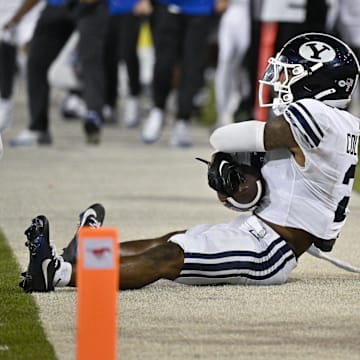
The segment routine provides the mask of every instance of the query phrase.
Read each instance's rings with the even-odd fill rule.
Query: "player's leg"
[[[184,252],[177,244],[170,242],[165,242],[163,237],[156,240],[149,240],[152,246],[143,252],[132,256],[120,256],[120,286],[119,284],[120,289],[137,289],[152,283],[160,279],[174,280],[179,274],[183,265],[184,257]],[[76,286],[77,277],[75,265],[72,269],[71,279],[68,286]],[[139,248],[146,244],[147,240],[140,240]],[[133,245],[138,241],[132,241]]]
[[[250,216],[241,215],[228,224],[206,225],[200,225],[189,229],[186,233],[173,236],[170,241],[179,245],[184,250],[184,263],[178,277],[174,281],[190,285],[237,284],[270,285],[286,283],[290,273],[296,266],[296,256],[287,243],[280,235],[254,215]]]
[[[164,279],[173,280],[178,277],[183,265],[184,259],[184,252],[176,243],[167,242],[154,247],[138,255],[121,257],[120,264],[120,289],[128,289],[139,288],[154,282],[160,279]]]
[[[181,231],[176,231],[168,233],[162,236],[156,238],[146,239],[128,241],[120,243],[120,251],[121,257],[139,255],[152,248],[167,243],[168,241],[173,235],[186,232],[183,230]]]
[[[120,244],[120,289],[138,288],[151,283],[161,278],[174,279],[179,274],[183,261],[183,252],[179,246],[167,241],[174,235],[186,232],[184,231],[175,231],[157,238],[137,240],[127,241]],[[77,277],[76,270],[76,257],[71,256],[72,264],[71,278],[67,286],[76,286]],[[74,254],[73,248],[76,241],[72,240],[71,253]]]
[[[121,256],[132,256],[140,254],[156,246],[162,245],[168,241],[170,237],[176,234],[185,232],[185,230],[181,230],[168,233],[162,236],[156,238],[127,241],[120,244],[120,248]],[[97,203],[90,206],[83,212],[79,215],[79,227],[88,226],[97,228],[102,226],[105,216],[105,210],[103,206]],[[62,257],[66,262],[70,262],[71,264],[75,264],[78,256],[77,249],[78,249],[77,232],[76,232],[73,238],[63,250]]]
[[[77,232],[63,252],[62,256],[58,256],[54,247],[50,242],[48,221],[45,216],[41,215],[33,219],[31,225],[25,232],[27,240],[25,245],[29,248],[30,260],[26,271],[22,274],[24,278],[19,285],[27,292],[46,292],[54,290],[54,286],[76,286],[76,264],[78,247]],[[162,278],[173,279],[179,274],[183,260],[183,251],[178,245],[168,242],[169,238],[185,231],[176,231],[157,238],[146,240],[127,241],[121,245],[121,250],[124,254],[121,258],[121,288],[138,288]],[[83,226],[100,227],[104,221],[105,210],[101,204],[93,204],[80,214],[80,221],[79,228]]]
[[[186,232],[184,231],[175,231],[157,238],[142,240],[136,240],[124,242],[120,244],[121,261],[120,259],[121,288],[125,289],[130,288],[138,288],[162,278],[171,278],[180,271],[178,264],[182,262],[183,256],[182,250],[176,245],[167,243],[173,235]],[[78,243],[76,233],[74,237],[63,251],[62,256],[64,262],[62,262],[60,268],[55,276],[54,281],[61,277],[69,278],[68,274],[69,270],[67,263],[71,263],[71,273],[70,282],[63,282],[59,285],[76,286],[76,267]],[[102,226],[105,215],[105,208],[100,204],[94,204],[80,214],[80,223],[79,227],[85,226],[98,227]],[[60,272],[64,269],[64,273]]]

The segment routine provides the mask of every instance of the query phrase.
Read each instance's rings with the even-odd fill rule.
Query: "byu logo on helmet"
[[[300,46],[299,52],[302,57],[307,60],[317,62],[327,62],[331,61],[336,57],[336,53],[334,49],[327,44],[324,43],[319,41],[312,41],[304,44]]]

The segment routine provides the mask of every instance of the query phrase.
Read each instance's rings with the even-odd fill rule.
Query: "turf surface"
[[[44,359],[51,360],[56,359],[53,347],[48,341],[40,322],[39,317],[38,308],[33,298],[30,294],[24,294],[18,285],[20,278],[20,269],[5,239],[4,235],[0,232],[0,314],[0,359],[5,360],[11,360]]]

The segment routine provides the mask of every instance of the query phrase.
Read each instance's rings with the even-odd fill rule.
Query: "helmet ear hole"
[[[293,68],[292,71],[292,75],[295,76],[299,75],[299,74],[303,73],[304,70],[302,66],[297,66]]]
[[[287,95],[286,93],[283,97],[283,100],[286,102],[291,102],[293,101],[293,97],[289,92]]]

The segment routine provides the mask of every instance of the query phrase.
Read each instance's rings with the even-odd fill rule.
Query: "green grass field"
[[[18,284],[20,280],[20,269],[5,239],[4,235],[0,231],[0,275],[1,273],[0,286],[0,359],[5,360],[11,360],[44,359],[51,360],[56,359],[53,347],[48,341],[40,322],[36,303],[31,295],[23,293]]]

